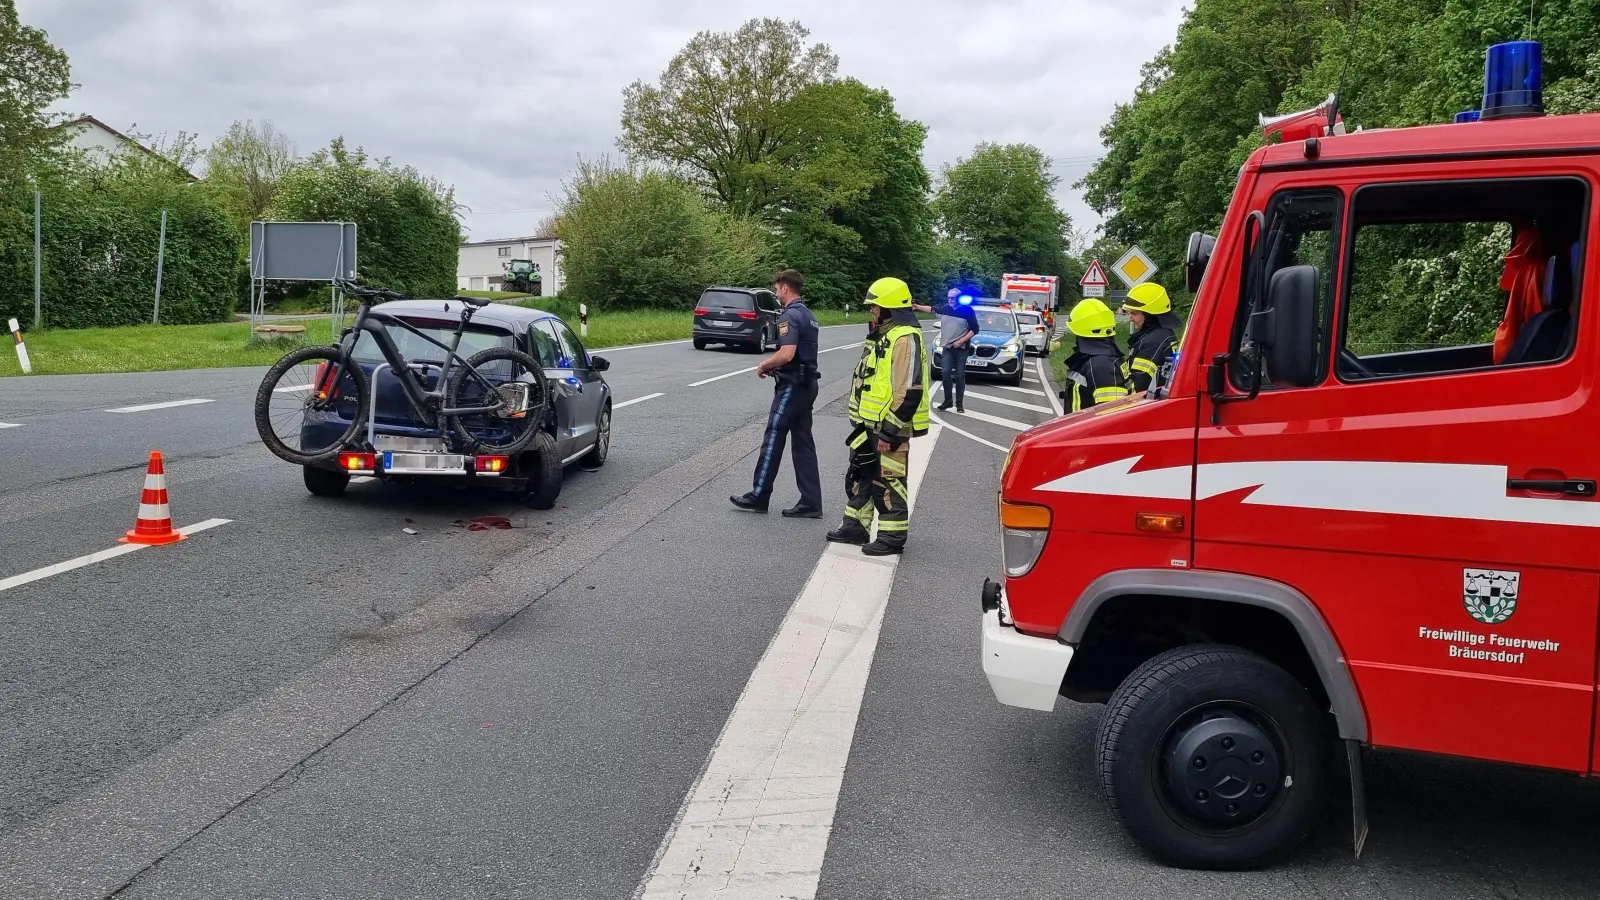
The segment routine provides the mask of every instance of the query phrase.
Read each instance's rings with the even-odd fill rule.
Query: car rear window
[[[716,309],[751,310],[755,308],[753,297],[749,294],[732,291],[705,291],[698,302],[700,307]]]
[[[387,330],[400,352],[407,360],[441,363],[446,352],[403,329],[391,327]],[[504,330],[474,327],[465,332],[457,352],[465,359],[485,349],[512,346],[511,334]],[[455,327],[400,317],[427,336],[448,346],[453,338]],[[353,355],[360,360],[370,362],[384,361],[382,354],[371,334],[362,332]]]
[[[1016,317],[1020,324],[1025,325],[1040,325],[1041,319],[1039,315],[1028,313],[1017,313]]]

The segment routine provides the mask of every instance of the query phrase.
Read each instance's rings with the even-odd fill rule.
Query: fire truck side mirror
[[[1197,293],[1203,276],[1213,254],[1216,242],[1215,237],[1201,232],[1193,232],[1189,238],[1184,272],[1186,289],[1191,293]]]
[[[1318,366],[1317,353],[1317,298],[1320,275],[1317,267],[1302,265],[1286,267],[1275,272],[1269,284],[1266,309],[1252,316],[1253,321],[1260,315],[1261,320],[1251,322],[1252,336],[1257,337],[1264,350],[1266,369],[1275,383],[1309,387],[1315,384]]]

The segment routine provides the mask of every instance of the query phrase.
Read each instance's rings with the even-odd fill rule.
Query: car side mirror
[[[591,369],[598,372],[605,372],[609,370],[610,364],[608,360],[603,357],[591,355],[589,360]]]
[[[1253,315],[1250,323],[1251,337],[1263,348],[1267,371],[1274,382],[1300,387],[1309,387],[1315,384],[1317,373],[1317,330],[1316,311],[1320,273],[1315,266],[1300,265],[1283,268],[1274,273],[1269,284],[1266,309]]]
[[[1202,279],[1214,252],[1216,238],[1210,235],[1195,231],[1189,238],[1184,272],[1186,289],[1191,293],[1197,293]]]

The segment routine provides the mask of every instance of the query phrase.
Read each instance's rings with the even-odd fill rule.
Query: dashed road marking
[[[1016,408],[1048,414],[1053,414],[1053,408],[1020,401],[1004,397],[974,391],[969,388],[965,396],[970,399],[974,398],[989,402]]]
[[[22,427],[20,423],[10,423],[0,422],[0,430]]]
[[[134,544],[121,544],[117,546],[6,578],[0,579],[0,592],[26,584],[144,549],[148,545]],[[190,535],[226,524],[232,520],[215,518],[178,529],[179,533]]]
[[[283,387],[273,389],[273,393],[284,393],[297,392],[310,390],[315,386],[312,384],[305,384],[307,385]]]
[[[189,399],[185,400],[172,401],[109,409],[104,411],[114,413],[133,413],[195,405],[211,403],[216,401],[209,399]]]
[[[613,409],[619,409],[660,397],[665,393],[657,392],[613,405]]]
[[[868,558],[851,545],[831,545],[824,553],[746,685],[703,770],[680,809],[635,897],[650,900],[735,897],[745,900],[815,897],[857,720],[899,557]],[[907,502],[913,505],[941,429],[935,425],[928,436],[912,443]]]
[[[759,366],[751,366],[746,368],[709,378],[689,384],[688,387],[698,387],[728,378],[754,371]]]

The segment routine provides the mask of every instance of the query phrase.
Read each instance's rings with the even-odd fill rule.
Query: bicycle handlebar
[[[400,293],[386,289],[366,287],[360,285],[352,281],[344,280],[334,282],[338,288],[348,294],[363,298],[390,300],[402,300],[410,298]]]

